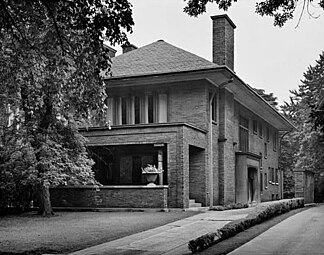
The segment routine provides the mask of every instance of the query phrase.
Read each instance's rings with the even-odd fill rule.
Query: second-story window
[[[151,93],[147,93],[147,94],[123,96],[116,96],[109,98],[108,103],[108,121],[113,125],[135,124],[158,123],[163,123],[167,122],[167,94],[161,93],[162,94]]]
[[[278,184],[279,184],[279,173],[278,169],[275,169],[275,183]]]
[[[263,127],[262,122],[259,122],[259,137],[262,138],[263,136]]]
[[[266,128],[266,141],[269,142],[270,138],[270,129],[268,125]]]
[[[273,133],[273,150],[276,151],[277,150],[278,142],[278,134],[275,130]]]
[[[215,95],[212,101],[211,107],[212,121],[217,122],[217,102],[216,95]]]
[[[140,117],[141,113],[140,98],[139,96],[135,96],[134,106],[135,114],[135,124],[137,124],[141,123]]]
[[[264,143],[264,158],[266,159],[268,156],[268,144],[266,143]]]
[[[253,133],[256,134],[258,133],[258,124],[257,120],[253,120]]]
[[[248,152],[249,150],[249,121],[248,119],[241,116],[240,115],[239,124],[239,150],[243,152]]]

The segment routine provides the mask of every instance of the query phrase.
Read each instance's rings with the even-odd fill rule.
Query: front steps
[[[196,204],[195,199],[189,199],[189,208],[190,208],[202,207],[202,204],[201,203],[197,203]]]
[[[185,211],[206,211],[210,208],[206,207],[202,207],[202,204],[200,203],[198,203],[194,200],[196,199],[189,199],[189,208],[186,208]]]

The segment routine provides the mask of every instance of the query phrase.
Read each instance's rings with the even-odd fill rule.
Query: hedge
[[[242,231],[262,222],[266,220],[287,212],[294,209],[300,208],[304,206],[304,198],[296,198],[292,199],[288,199],[266,203],[262,203],[256,206],[254,211],[249,214],[245,218],[233,221],[227,224],[223,227],[216,230],[216,232],[209,233],[192,240],[188,242],[188,247],[191,252],[194,253],[201,251],[221,241],[233,236]]]

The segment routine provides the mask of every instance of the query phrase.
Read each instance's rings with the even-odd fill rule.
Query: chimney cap
[[[117,50],[105,44],[103,44],[104,48],[106,48],[110,51],[114,53],[118,52],[117,51]]]
[[[124,44],[121,46],[123,49],[129,47],[134,48],[132,49],[137,49],[138,47],[133,44],[129,43],[128,44]]]
[[[217,15],[211,16],[211,19],[214,20],[219,19],[223,19],[223,18],[227,19],[227,20],[235,30],[236,26],[232,20],[231,20],[227,14],[220,14],[222,15]]]

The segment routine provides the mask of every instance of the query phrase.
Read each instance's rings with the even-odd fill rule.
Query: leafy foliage
[[[0,164],[1,174],[12,177],[13,182],[18,183],[15,171],[26,178],[30,176],[33,181],[26,181],[34,186],[44,185],[48,183],[52,185],[94,183],[91,167],[93,163],[88,157],[85,148],[85,140],[77,131],[78,125],[90,122],[93,113],[100,118],[104,117],[106,107],[105,103],[106,95],[105,86],[102,80],[102,75],[109,75],[110,67],[109,49],[103,45],[104,41],[121,44],[127,43],[126,32],[130,32],[133,24],[131,6],[127,0],[60,1],[38,1],[0,0],[0,112],[0,116],[4,120],[2,130],[3,138],[0,142],[2,153]],[[13,149],[18,149],[17,156],[13,157],[8,157]],[[5,146],[7,139],[11,141],[11,146]],[[3,183],[0,188],[6,190]],[[7,128],[8,119],[10,124]]]
[[[306,11],[310,16],[311,14],[309,9],[311,5],[311,1],[307,0],[279,0],[264,0],[266,1],[257,2],[255,12],[262,16],[268,16],[273,17],[275,26],[283,26],[286,22],[294,17],[294,13],[299,2],[302,2],[303,6],[301,15]],[[187,0],[187,5],[184,9],[184,12],[188,13],[191,16],[197,16],[205,12],[206,12],[206,5],[209,3],[216,3],[219,9],[226,11],[231,7],[232,3],[238,2],[235,0]],[[318,3],[319,6],[324,9],[324,0],[320,0]]]
[[[278,106],[277,97],[275,97],[273,93],[271,93],[267,94],[264,89],[259,89],[253,88],[260,96],[270,104],[273,108],[278,109],[277,106]]]
[[[11,132],[14,130],[4,129],[1,135],[0,158],[0,208],[5,208],[9,206],[23,211],[24,209],[28,207],[32,194],[32,187],[35,183],[37,179],[37,172],[35,168],[35,159],[33,149],[29,146],[21,141],[21,137],[16,136]]]
[[[297,198],[295,199],[277,201],[269,204],[260,204],[251,212],[244,218],[232,221],[228,223],[224,226],[215,232],[211,232],[189,241],[188,248],[192,253],[196,253],[204,250],[219,242],[229,238],[255,225],[263,222],[278,215],[283,214],[291,210],[304,207],[304,198]]]
[[[299,86],[298,90],[290,91],[292,95],[289,103],[286,102],[281,108],[285,116],[295,125],[296,129],[292,133],[288,134],[282,145],[282,154],[283,160],[281,161],[286,163],[282,166],[291,169],[300,168],[313,171],[315,174],[315,180],[319,178],[321,172],[323,172],[324,156],[323,130],[313,128],[320,126],[313,114],[315,109],[322,104],[323,96],[323,72],[324,58],[322,53],[315,66],[310,66],[304,74],[304,78]]]
[[[308,100],[311,111],[310,115],[311,119],[314,124],[314,128],[319,130],[324,134],[324,51],[316,62],[316,64],[314,67],[310,67],[305,75],[305,79],[304,83],[308,92],[306,95],[306,100]]]

